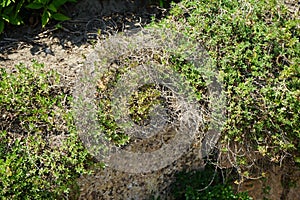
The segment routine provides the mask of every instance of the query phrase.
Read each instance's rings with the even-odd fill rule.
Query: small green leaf
[[[58,29],[62,28],[62,25],[59,23],[55,25],[55,28]]]
[[[21,9],[23,5],[25,0],[20,1],[18,4],[17,4],[15,16],[18,16],[16,15],[20,12],[20,8]]]
[[[60,13],[56,13],[52,15],[53,19],[58,20],[56,21],[61,21],[70,20],[70,18]]]
[[[10,5],[12,1],[8,0],[7,1],[3,1],[0,5],[2,6],[0,7],[6,7]]]
[[[67,2],[67,0],[53,0],[53,1],[50,5],[54,6],[57,10],[60,6],[61,6]]]
[[[47,23],[48,23],[51,16],[51,13],[47,10],[45,10],[42,16],[42,27],[44,28]]]
[[[57,12],[57,8],[52,2],[48,7],[48,9],[54,12]]]
[[[27,5],[26,8],[33,9],[40,9],[44,7],[44,5],[40,3],[31,3]]]

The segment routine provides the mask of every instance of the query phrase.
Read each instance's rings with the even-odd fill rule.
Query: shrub
[[[300,44],[299,13],[291,13],[284,4],[278,1],[230,1],[226,0],[209,2],[200,0],[200,1],[185,0],[177,5],[173,5],[170,17],[162,21],[162,26],[176,27],[189,36],[204,44],[220,73],[228,99],[227,113],[228,117],[226,126],[223,132],[223,150],[230,154],[232,164],[242,171],[255,162],[252,156],[258,151],[258,158],[267,158],[272,161],[281,162],[283,158],[292,155],[295,161],[299,160],[300,144],[300,126],[299,122],[300,102]],[[249,173],[245,171],[244,176],[249,177]],[[235,150],[230,147],[235,146],[239,147]]]
[[[43,65],[35,62],[30,68],[23,65],[16,66],[16,71],[10,72],[5,69],[1,69],[0,74],[0,189],[0,197],[7,199],[52,199],[62,195],[68,195],[76,177],[83,173],[87,173],[87,167],[89,163],[90,157],[79,140],[76,134],[72,119],[71,113],[67,110],[69,101],[65,89],[60,82],[60,77],[53,71],[47,71],[43,70]]]

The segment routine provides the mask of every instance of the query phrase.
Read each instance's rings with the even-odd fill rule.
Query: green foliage
[[[41,13],[41,17],[42,27],[44,27],[48,23],[50,19],[55,19],[53,20],[62,21],[67,20],[70,18],[66,16],[59,12],[59,8],[63,5],[68,2],[76,2],[76,0],[23,0],[19,1],[11,0],[3,0],[0,4],[0,33],[4,31],[5,23],[16,25],[24,24],[25,16],[24,14],[26,10],[28,10],[32,13],[35,9],[38,13]]]
[[[149,118],[149,114],[151,110],[156,105],[161,103],[160,99],[161,91],[157,90],[154,84],[148,84],[150,85],[145,85],[135,92],[130,99],[129,104],[130,111],[130,115],[134,122],[142,126],[142,125],[146,125],[148,120],[150,120]]]
[[[18,2],[16,2],[13,0],[3,0],[0,4],[0,33],[4,30],[5,22],[7,22],[14,25],[19,25],[23,23],[23,21],[19,15],[21,8],[22,8],[25,1],[26,0],[22,0]]]
[[[203,103],[208,91],[207,90],[207,84],[203,78],[199,70],[195,68],[194,64],[191,63],[182,58],[177,56],[173,56],[170,60],[171,67],[182,76],[183,76],[185,80],[186,80],[193,90],[197,98],[197,100],[201,101],[201,103]],[[210,77],[205,77],[208,78]]]
[[[155,4],[159,6],[159,7],[166,8],[170,8],[171,3],[178,2],[181,0],[150,0],[151,4]]]
[[[245,1],[198,1],[184,0],[178,5],[173,5],[171,12],[172,17],[161,21],[165,26],[178,27],[182,32],[204,44],[220,73],[220,77],[224,80],[224,87],[227,93],[228,103],[227,111],[228,115],[227,124],[223,133],[223,145],[235,143],[245,149],[251,150],[278,162],[290,152],[296,160],[299,159],[300,145],[300,118],[300,67],[300,44],[299,13],[291,13],[284,4],[278,1],[259,1],[255,0]],[[237,160],[241,166],[254,162],[249,154],[243,154],[246,152],[241,150],[242,158]],[[239,152],[232,152],[238,157]]]
[[[122,58],[118,60],[120,68],[106,70],[101,73],[97,82],[97,88],[98,120],[100,126],[101,132],[105,134],[106,138],[110,141],[114,142],[114,144],[119,146],[128,144],[130,138],[116,122],[116,118],[115,113],[112,113],[112,96],[117,83],[120,77],[128,72],[132,68],[139,66],[138,61],[132,59]],[[151,119],[150,118],[151,112],[155,106],[160,105],[164,106],[168,110],[172,110],[168,105],[168,97],[161,94],[163,93],[172,92],[158,84],[147,84],[138,88],[128,99],[128,114],[134,123],[140,126],[145,126],[149,124]],[[156,54],[152,57],[155,61],[179,73],[188,84],[194,89],[195,95],[199,101],[206,102],[204,96],[208,93],[205,89],[206,82],[202,78],[199,71],[195,70],[195,66],[180,56],[175,56],[168,58],[164,57],[164,53],[160,52],[161,54]],[[130,126],[130,123],[127,124],[123,126]]]
[[[62,195],[68,195],[76,177],[83,173],[87,173],[87,167],[89,163],[90,157],[79,140],[74,127],[71,113],[66,110],[68,101],[64,88],[60,82],[59,76],[53,71],[43,71],[43,65],[34,62],[32,66],[27,68],[23,65],[16,66],[16,71],[10,72],[4,69],[0,70],[0,177],[0,196],[5,199],[52,199]]]
[[[111,110],[111,100],[109,96],[111,95],[112,91],[112,90],[120,76],[123,72],[122,71],[126,69],[122,69],[117,72],[113,70],[103,73],[99,79],[97,87],[97,105],[98,120],[100,128],[103,134],[104,133],[106,138],[111,141],[118,146],[127,144],[129,140],[130,139],[128,135],[124,133],[124,131],[120,129],[116,122]]]
[[[58,13],[58,9],[64,4],[68,2],[76,2],[76,0],[51,0],[53,1],[47,0],[35,0],[25,6],[27,7],[25,8],[32,9],[38,9],[36,10],[42,9],[42,18],[41,16],[42,22],[42,27],[44,27],[48,22],[51,18],[52,18],[58,21],[62,21],[69,20],[69,17],[66,16],[60,13]]]
[[[233,199],[242,200],[249,200],[253,199],[246,194],[248,193],[235,193],[230,185],[222,180],[222,175],[220,170],[215,169],[211,166],[207,166],[203,171],[198,171],[186,173],[187,172],[180,172],[176,177],[176,181],[171,187],[171,193],[175,199],[198,200],[216,200],[214,199],[223,200],[235,200]]]

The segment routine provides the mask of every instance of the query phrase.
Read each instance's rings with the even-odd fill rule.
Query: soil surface
[[[58,70],[63,75],[69,79],[70,83],[72,83],[76,74],[80,69],[91,51],[98,40],[104,39],[108,35],[134,28],[142,27],[151,22],[153,17],[158,19],[164,15],[167,11],[156,6],[144,4],[140,5],[142,1],[98,0],[81,0],[76,4],[69,4],[64,7],[65,13],[73,19],[59,23],[55,22],[51,22],[43,29],[41,29],[41,23],[39,17],[33,15],[29,19],[29,25],[19,27],[17,26],[8,26],[5,31],[0,37],[0,67],[12,67],[20,63],[30,65],[33,59],[43,64],[47,67]]]
[[[167,10],[151,5],[145,4],[145,1],[139,0],[134,1],[114,0],[81,0],[75,4],[70,4],[64,7],[66,14],[73,19],[62,23],[52,22],[42,29],[38,16],[30,16],[30,25],[19,27],[7,27],[5,32],[0,37],[0,68],[12,68],[17,64],[22,63],[29,66],[33,60],[44,63],[47,68],[56,69],[67,81],[71,88],[78,73],[84,65],[89,54],[94,51],[94,46],[98,40],[103,40],[107,35],[136,28],[143,27],[151,22],[153,17],[157,19],[163,17],[167,14]],[[111,169],[97,170],[95,174],[89,176],[79,177],[78,182],[80,194],[73,193],[71,199],[145,199],[159,195],[163,198],[167,198],[168,194],[168,185],[172,182],[174,173],[179,170],[184,169],[200,169],[203,165],[196,148],[188,153],[185,157],[177,161],[170,166],[157,172],[148,174],[129,174]],[[245,182],[239,189],[243,191],[248,191],[256,199],[263,199],[266,197],[270,199],[300,199],[299,192],[300,172],[292,170],[287,170],[273,165],[268,167],[267,179]],[[294,183],[299,187],[285,187],[284,184],[287,183]],[[297,3],[289,5],[293,11],[297,8]]]

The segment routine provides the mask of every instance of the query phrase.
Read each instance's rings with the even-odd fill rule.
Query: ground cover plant
[[[74,186],[74,180],[81,174],[87,173],[87,168],[89,161],[89,155],[81,143],[76,134],[72,120],[72,116],[68,109],[68,98],[66,89],[60,81],[60,78],[56,72],[44,70],[43,65],[35,62],[30,66],[18,65],[13,72],[2,68],[0,72],[0,164],[0,195],[1,199],[51,199],[64,196],[67,197],[70,191],[70,187]]]
[[[274,162],[281,163],[287,158],[292,159],[294,163],[299,163],[300,141],[300,129],[299,125],[300,107],[300,27],[299,12],[290,11],[281,1],[258,1],[254,0],[246,1],[197,1],[185,0],[171,8],[169,19],[162,20],[161,25],[181,30],[191,37],[197,39],[199,43],[204,44],[220,73],[228,99],[227,114],[228,118],[225,128],[222,133],[223,138],[220,142],[220,155],[226,153],[226,160],[241,173],[237,183],[241,182],[245,179],[264,176],[263,170],[258,166],[257,160],[264,159]]]
[[[97,80],[97,89],[98,119],[101,130],[109,140],[114,142],[118,146],[126,145],[130,140],[129,134],[124,131],[117,123],[112,108],[113,96],[114,90],[119,80],[122,76],[125,78],[127,73],[139,67],[140,66],[147,65],[150,59],[152,65],[165,66],[164,69],[167,68],[174,71],[182,76],[182,80],[191,85],[196,98],[199,102],[204,103],[203,108],[207,110],[207,90],[205,90],[205,81],[201,78],[201,74],[196,70],[194,65],[183,58],[183,57],[172,55],[162,49],[152,49],[147,46],[144,49],[134,50],[134,59],[131,51],[125,53],[116,49],[111,51],[117,51],[111,54],[122,54],[122,56],[114,58],[115,59],[112,63],[108,64],[109,69],[103,69],[100,74]],[[161,104],[168,113],[172,119],[167,119],[168,123],[172,123],[171,121],[176,119],[179,115],[179,111],[175,112],[173,107],[174,107],[175,98],[172,90],[162,84],[154,83],[152,84],[147,84],[137,89],[128,99],[128,113],[134,123],[140,126],[147,126],[150,122],[150,117],[149,115],[154,106]],[[102,55],[103,52],[99,50],[97,54]],[[101,62],[99,59],[94,62]]]

